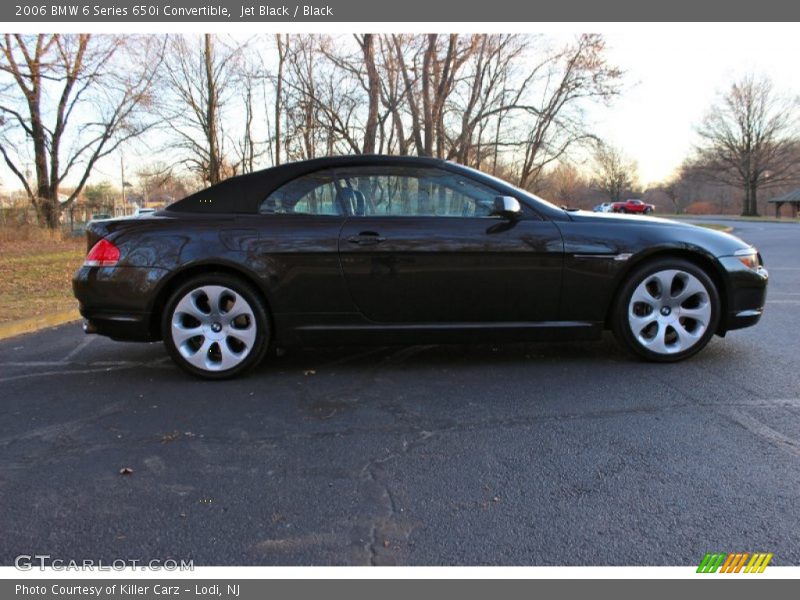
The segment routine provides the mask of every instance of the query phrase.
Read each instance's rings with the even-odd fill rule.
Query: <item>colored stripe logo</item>
[[[773,557],[773,553],[753,553],[741,552],[739,553],[706,553],[696,572],[701,573],[737,573],[741,572],[746,573],[763,573]]]

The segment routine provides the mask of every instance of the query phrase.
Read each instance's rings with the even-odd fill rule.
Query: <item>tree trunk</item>
[[[365,130],[362,150],[364,154],[374,154],[376,146],[376,138],[378,127],[378,114],[380,98],[380,80],[375,62],[374,43],[373,34],[367,34],[363,35],[362,48],[367,73],[368,85],[368,112]]]
[[[54,230],[60,226],[60,207],[58,199],[58,191],[50,189],[49,192],[48,197],[41,197],[40,199],[43,222],[49,229]]]
[[[275,150],[274,163],[276,166],[281,164],[281,115],[283,87],[284,70],[288,41],[288,33],[286,43],[282,39],[282,34],[277,34],[276,37],[278,52],[278,68],[276,84],[275,109]]]
[[[755,217],[759,216],[757,201],[757,182],[752,180],[747,183],[743,214],[741,216],[750,216]]]
[[[423,129],[423,148],[420,154],[427,157],[433,156],[433,133],[434,123],[432,111],[433,110],[431,94],[432,82],[431,83],[432,70],[435,60],[437,34],[428,34],[428,46],[424,54],[422,71]]]
[[[758,181],[754,180],[752,183],[751,202],[752,216],[759,217],[758,201],[757,203],[758,197]]]
[[[221,179],[221,170],[217,131],[217,89],[213,69],[213,48],[211,34],[204,34],[204,62],[207,91],[206,120],[207,124],[207,134],[209,149],[208,180],[211,185],[218,183]]]

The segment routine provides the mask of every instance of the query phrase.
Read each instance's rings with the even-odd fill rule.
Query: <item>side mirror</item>
[[[519,201],[515,198],[508,196],[496,196],[493,202],[492,216],[499,216],[507,218],[514,218],[520,215],[522,211]]]

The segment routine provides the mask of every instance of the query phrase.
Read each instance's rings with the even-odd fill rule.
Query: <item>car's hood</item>
[[[577,221],[597,221],[605,223],[613,222],[628,223],[646,223],[693,227],[693,225],[674,220],[659,217],[647,216],[636,214],[612,213],[608,212],[606,213],[578,210],[568,212],[571,219]]]
[[[751,246],[732,234],[670,219],[639,215],[612,213],[597,213],[580,210],[567,213],[573,222],[588,224],[595,224],[606,227],[610,226],[631,227],[641,231],[642,225],[650,231],[650,235],[644,236],[655,244],[666,235],[666,231],[671,230],[670,238],[689,244],[694,244],[712,250],[718,256],[732,255],[736,251]]]

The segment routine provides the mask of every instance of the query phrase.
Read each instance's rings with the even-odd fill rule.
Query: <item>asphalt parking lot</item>
[[[734,222],[735,233],[759,246],[771,276],[767,310],[759,326],[716,338],[697,358],[677,365],[652,365],[629,359],[609,336],[601,342],[580,344],[331,349],[295,351],[271,360],[245,379],[211,383],[192,380],[172,365],[161,345],[122,344],[83,334],[77,323],[0,342],[0,564],[12,564],[19,554],[47,554],[60,559],[192,559],[196,565],[303,564],[697,565],[707,551],[774,551],[773,564],[800,564],[800,365],[797,316],[800,308],[800,225]]]

